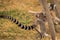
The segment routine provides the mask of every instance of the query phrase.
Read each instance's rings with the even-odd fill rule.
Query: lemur
[[[35,28],[37,26],[34,24],[30,26],[27,26],[22,24],[14,18],[10,16],[4,15],[0,15],[0,18],[4,18],[9,19],[15,23],[16,24],[23,29],[27,30],[31,30]]]
[[[29,12],[34,13],[36,16],[39,23],[40,21],[40,25],[42,22],[42,26],[40,26],[41,28],[41,32],[42,32],[44,33],[40,33],[44,36],[50,36],[46,33],[46,29],[44,25],[45,25],[44,22],[47,21],[46,15],[45,12],[37,12],[29,10]],[[55,9],[56,7],[56,5],[54,4],[49,3],[49,6],[48,4],[50,11],[51,11]],[[59,18],[55,17],[52,18],[54,18],[53,22],[55,20],[59,21]],[[54,14],[50,15],[53,16],[53,15]],[[55,22],[55,24],[56,24],[56,23]]]
[[[29,10],[28,12],[35,14],[35,15],[37,18],[37,22],[39,23],[41,32],[39,33],[42,35],[42,39],[44,36],[51,36],[47,34],[46,31],[45,23],[47,20],[45,12],[42,11],[38,12]],[[39,29],[39,28],[38,27],[38,29]]]

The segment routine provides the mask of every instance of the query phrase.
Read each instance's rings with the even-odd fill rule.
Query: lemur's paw
[[[56,18],[55,19],[54,24],[58,25],[59,23],[60,25],[60,19]]]

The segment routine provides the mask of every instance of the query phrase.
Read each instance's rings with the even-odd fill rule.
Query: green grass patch
[[[48,3],[51,3],[53,1],[51,0],[47,0]]]
[[[8,11],[0,11],[0,16],[1,14],[5,15],[9,15],[13,17],[14,18],[18,18],[18,19],[21,23],[25,25],[26,24],[28,24],[32,21],[30,15],[32,15],[27,12],[22,10],[18,11],[19,10],[10,10]]]
[[[5,5],[0,4],[0,7],[5,7]]]

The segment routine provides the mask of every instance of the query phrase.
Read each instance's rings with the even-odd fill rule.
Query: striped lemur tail
[[[53,10],[56,8],[56,5],[52,3],[48,3],[48,6],[51,12]]]
[[[34,24],[30,26],[27,26],[22,24],[14,18],[10,16],[2,15],[0,15],[0,18],[4,18],[9,19],[15,23],[16,24],[23,29],[28,30],[30,30],[36,27],[36,25]]]

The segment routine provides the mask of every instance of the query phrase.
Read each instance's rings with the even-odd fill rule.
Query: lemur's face
[[[40,14],[36,14],[36,17],[39,18],[40,16]]]
[[[40,13],[38,14],[37,12],[36,16],[38,21],[39,20],[46,21],[47,17],[46,19],[46,14],[44,13]]]
[[[46,14],[44,13],[40,13],[38,14],[37,12],[36,17],[39,18],[45,18],[46,16]]]

